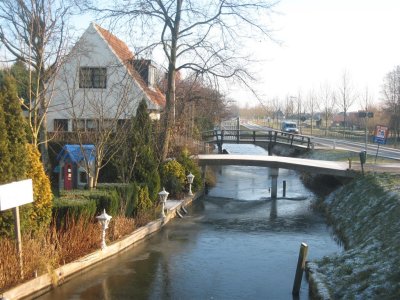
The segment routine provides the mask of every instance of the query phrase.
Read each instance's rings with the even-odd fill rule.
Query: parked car
[[[299,133],[299,131],[295,122],[285,121],[283,122],[282,123],[281,130],[284,132],[292,133],[297,134]]]

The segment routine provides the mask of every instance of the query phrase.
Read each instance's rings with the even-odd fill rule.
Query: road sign
[[[23,181],[13,182],[8,184],[0,185],[0,211],[2,211],[29,203],[33,202],[33,194],[32,179],[22,180]]]
[[[386,144],[386,142],[388,135],[389,131],[387,126],[377,125],[375,131],[374,138],[374,142],[380,144]]]

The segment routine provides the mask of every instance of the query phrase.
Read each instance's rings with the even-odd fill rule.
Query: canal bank
[[[137,229],[129,235],[118,241],[111,243],[104,249],[100,249],[73,262],[64,265],[48,273],[28,281],[2,293],[0,298],[1,300],[28,299],[32,299],[47,292],[53,288],[61,285],[65,283],[71,278],[82,274],[92,267],[120,253],[144,240],[163,228],[169,221],[181,213],[180,211],[185,209],[185,207],[191,204],[200,195],[196,195],[180,200],[168,200],[165,207],[165,217],[151,222],[144,226]]]
[[[336,233],[343,243],[346,251],[309,262],[307,268],[311,287],[316,297],[322,299],[400,299],[400,187],[400,177],[391,175],[369,175],[364,177],[360,177],[338,189],[323,200],[321,204],[324,208]]]

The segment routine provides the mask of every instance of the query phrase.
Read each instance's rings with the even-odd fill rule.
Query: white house
[[[68,55],[63,63],[51,89],[51,105],[47,114],[47,132],[84,130],[89,131],[94,130],[102,121],[102,125],[120,120],[126,120],[136,113],[137,106],[142,99],[146,100],[150,115],[154,119],[158,119],[165,104],[165,96],[154,85],[154,76],[155,68],[149,60],[137,60],[124,42],[109,32],[96,24],[92,23],[84,33]]]

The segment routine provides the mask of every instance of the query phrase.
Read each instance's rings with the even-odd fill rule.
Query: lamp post
[[[102,226],[102,236],[101,249],[105,249],[107,246],[105,240],[106,228],[107,230],[110,220],[112,217],[106,213],[105,209],[104,209],[102,214],[96,217],[96,218],[100,223]]]
[[[164,218],[165,218],[165,211],[164,213],[165,205],[166,201],[169,194],[165,189],[164,186],[162,191],[158,193],[160,202],[162,203],[162,208],[161,217]]]
[[[193,195],[192,190],[192,184],[195,176],[190,172],[190,173],[191,174],[187,175],[187,179],[189,184],[189,191],[188,195],[191,196]]]

